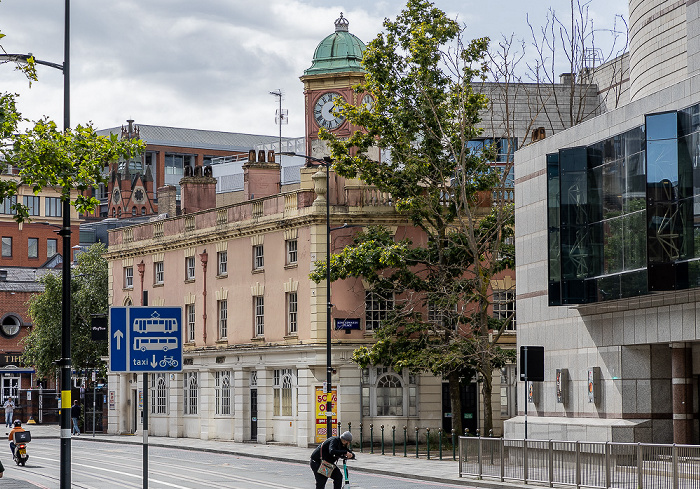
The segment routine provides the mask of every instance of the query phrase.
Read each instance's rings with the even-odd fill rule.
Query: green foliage
[[[33,127],[22,133],[16,133],[19,122],[24,121],[16,109],[14,97],[4,94],[0,108],[3,141],[7,141],[7,145],[0,148],[0,154],[5,158],[3,165],[10,165],[18,169],[18,174],[14,181],[3,181],[0,185],[0,201],[17,194],[17,187],[23,185],[30,186],[36,195],[48,186],[60,190],[62,200],[69,200],[79,213],[88,214],[100,203],[95,197],[82,195],[82,192],[88,191],[105,181],[104,168],[112,161],[133,156],[143,149],[144,143],[139,140],[120,140],[117,135],[98,136],[91,125],[84,126],[78,125],[75,129],[59,130],[54,122],[45,119],[35,122]],[[29,221],[28,208],[19,200],[13,207],[16,213],[14,217],[17,222]]]
[[[376,291],[396,294],[395,309],[374,333],[376,344],[356,351],[353,359],[362,366],[380,364],[399,370],[406,368],[414,372],[428,372],[449,379],[451,393],[461,379],[469,379],[478,371],[488,399],[493,369],[512,359],[512,353],[501,350],[496,343],[508,322],[489,318],[491,280],[495,274],[514,265],[513,228],[513,205],[489,201],[492,191],[505,184],[505,175],[491,164],[494,159],[494,147],[472,150],[467,143],[480,136],[479,112],[488,106],[484,95],[472,91],[472,82],[485,79],[486,69],[484,59],[489,39],[477,39],[464,43],[462,28],[427,0],[410,0],[395,21],[385,20],[384,31],[368,44],[363,60],[366,80],[354,90],[371,94],[375,102],[369,107],[340,103],[338,111],[351,123],[364,129],[343,140],[322,129],[318,134],[329,143],[335,171],[344,177],[357,178],[390,194],[397,210],[423,232],[425,240],[417,244],[407,240],[396,242],[389,231],[375,227],[357,235],[354,243],[330,259],[330,273],[333,280],[360,276]],[[318,282],[325,278],[325,263],[318,263],[310,278]],[[390,155],[381,161],[372,158],[376,145]],[[490,403],[486,403],[486,427],[490,426]],[[453,405],[453,413],[460,413],[459,405]]]
[[[81,369],[89,367],[97,367],[104,371],[105,365],[99,358],[107,355],[107,343],[94,342],[91,338],[91,317],[95,314],[108,314],[108,271],[107,262],[101,255],[106,252],[106,247],[100,243],[96,243],[78,257],[78,263],[73,271],[71,287],[72,298],[71,319],[71,357],[74,368]],[[41,278],[45,291],[32,297],[29,302],[29,314],[33,323],[30,333],[24,340],[23,362],[28,365],[34,365],[40,378],[51,376],[59,370],[54,362],[61,357],[62,291],[62,277],[60,273],[50,273]]]

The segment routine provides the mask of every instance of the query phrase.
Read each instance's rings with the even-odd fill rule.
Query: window
[[[427,318],[428,322],[434,325],[438,328],[444,328],[455,329],[457,321],[456,320],[457,307],[455,304],[451,309],[451,311],[447,311],[442,309],[438,310],[438,305],[428,302],[427,309]]]
[[[0,213],[5,214],[15,215],[16,211],[12,208],[16,203],[16,196],[12,196],[14,197],[7,198],[1,201],[0,202]]]
[[[198,372],[184,372],[184,414],[196,415],[198,411]]]
[[[133,288],[133,267],[124,267],[124,287],[125,289],[129,289]]]
[[[380,293],[378,292],[366,291],[365,296],[365,331],[373,331],[381,325],[381,321],[386,319],[389,311],[393,310],[394,301],[392,292],[386,292]]]
[[[215,414],[220,415],[232,415],[232,404],[231,371],[215,371]]]
[[[217,257],[218,275],[220,276],[227,275],[227,251],[222,251],[217,253]]]
[[[298,299],[297,292],[291,292],[286,294],[287,322],[287,330],[288,334],[297,334],[297,321]]]
[[[0,332],[4,337],[8,338],[12,338],[18,335],[21,327],[21,320],[17,317],[13,315],[8,315],[3,318],[0,327]]]
[[[227,339],[227,300],[219,300],[217,305],[218,311],[218,321],[219,339]]]
[[[4,257],[12,257],[12,237],[2,237],[2,249],[1,256]]]
[[[295,379],[291,369],[282,369],[280,370],[274,370],[273,381],[273,416],[293,416],[293,406]]]
[[[296,239],[291,240],[286,240],[286,258],[287,256],[286,265],[292,265],[297,263],[298,251],[298,243]]]
[[[45,197],[45,217],[62,217],[62,204],[60,198],[54,197]]]
[[[254,296],[254,318],[255,336],[264,336],[264,296]]]
[[[186,305],[187,333],[187,342],[195,342],[195,318],[196,320],[195,311],[195,303]]]
[[[38,238],[28,238],[28,258],[38,258]]]
[[[151,414],[167,414],[167,401],[168,397],[167,388],[167,381],[164,373],[153,373],[150,380],[151,392]]]
[[[493,292],[493,317],[500,320],[510,319],[509,323],[506,327],[506,331],[516,331],[515,308],[515,293],[512,291],[506,291],[502,290]]]
[[[361,402],[363,416],[417,416],[417,377],[409,372],[398,374],[386,367],[375,367],[362,369],[361,386],[362,398]]]
[[[24,205],[28,207],[27,211],[30,216],[40,216],[40,196],[24,196],[23,201]]]
[[[3,404],[7,398],[11,398],[15,401],[15,405],[17,406],[19,399],[20,376],[11,376],[11,374],[5,374],[2,378],[2,400]]]
[[[55,239],[47,239],[47,258],[50,258],[54,256],[57,252],[57,240]]]
[[[162,261],[158,261],[154,263],[154,283],[157,284],[163,284],[164,282],[164,262]]]
[[[254,245],[253,248],[253,266],[254,270],[259,270],[264,268],[264,252],[263,245]]]
[[[138,212],[137,209],[138,208],[134,206],[133,208],[132,206],[132,215],[133,217],[137,216]]]
[[[186,257],[185,262],[186,276],[186,280],[194,280],[195,278],[195,257],[193,256],[189,256],[191,257]]]

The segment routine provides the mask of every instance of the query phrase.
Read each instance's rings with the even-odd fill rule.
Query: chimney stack
[[[266,163],[265,150],[260,150],[258,153],[257,163],[254,158],[249,158],[249,161],[243,165],[244,177],[244,200],[250,200],[256,198],[262,198],[280,193],[281,183],[281,165],[274,161],[274,151]],[[250,151],[251,156],[255,154],[254,150]]]

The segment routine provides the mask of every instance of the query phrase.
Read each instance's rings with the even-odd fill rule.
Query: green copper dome
[[[365,72],[360,63],[366,46],[359,38],[348,32],[348,28],[349,22],[346,20],[341,12],[340,18],[335,21],[335,32],[320,42],[315,51],[312,64],[303,74],[308,75],[352,71],[359,72]]]

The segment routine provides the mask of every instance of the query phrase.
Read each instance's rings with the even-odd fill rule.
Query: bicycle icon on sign
[[[177,368],[178,366],[178,361],[171,356],[170,357],[166,356],[159,362],[160,367],[166,367]]]

